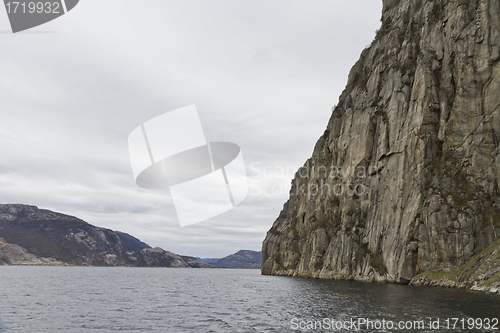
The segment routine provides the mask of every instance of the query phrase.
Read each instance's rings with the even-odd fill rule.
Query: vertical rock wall
[[[323,136],[318,140],[312,156],[295,175],[289,199],[263,242],[263,274],[267,274],[407,283],[418,273],[428,270],[448,270],[464,264],[476,254],[500,237],[500,0],[440,0],[432,1],[410,0],[384,0],[381,27],[370,47],[364,50],[349,74],[347,85],[333,112]]]

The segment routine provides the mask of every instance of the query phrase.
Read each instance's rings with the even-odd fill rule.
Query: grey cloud
[[[218,217],[187,228],[180,229],[169,192],[143,190],[134,184],[128,154],[127,135],[141,123],[165,112],[191,104],[196,104],[208,140],[233,142],[241,146],[247,169],[257,161],[263,166],[301,166],[310,155],[316,141],[325,129],[330,113],[346,83],[348,71],[364,47],[370,43],[379,24],[381,3],[372,0],[338,1],[193,1],[177,0],[142,2],[86,0],[65,16],[33,30],[56,31],[51,34],[1,35],[3,48],[0,59],[0,202],[31,204],[77,216],[95,225],[128,232],[149,243],[184,255],[223,256],[243,248],[258,250],[266,232],[280,212],[288,194],[250,196],[240,206]],[[6,16],[0,16],[0,30],[10,30]],[[275,177],[270,181],[288,185],[291,179]]]

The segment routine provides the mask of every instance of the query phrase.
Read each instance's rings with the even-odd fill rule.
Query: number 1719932
[[[35,13],[40,14],[44,13],[49,14],[60,14],[60,2],[42,2],[44,1],[33,2],[19,1],[21,2],[8,2],[5,4],[8,14],[15,13],[24,13],[22,14],[28,13],[33,14]]]

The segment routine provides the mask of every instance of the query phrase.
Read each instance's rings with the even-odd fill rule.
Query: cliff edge
[[[333,111],[325,131],[316,144],[312,156],[296,174],[293,180],[289,199],[262,244],[263,274],[408,283],[417,275],[426,271],[449,272],[468,263],[500,237],[500,0],[440,0],[432,1],[410,0],[383,0],[382,25],[372,44],[362,52],[360,58],[350,71],[346,87]]]

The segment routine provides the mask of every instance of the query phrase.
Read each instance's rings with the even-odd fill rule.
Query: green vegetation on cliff
[[[436,272],[432,271],[423,272],[412,279],[411,284],[422,286],[426,285],[435,286],[440,286],[458,288],[469,288],[475,290],[495,292],[499,292],[500,286],[500,240],[497,240],[481,252],[473,257],[469,262],[458,268],[447,271]]]

